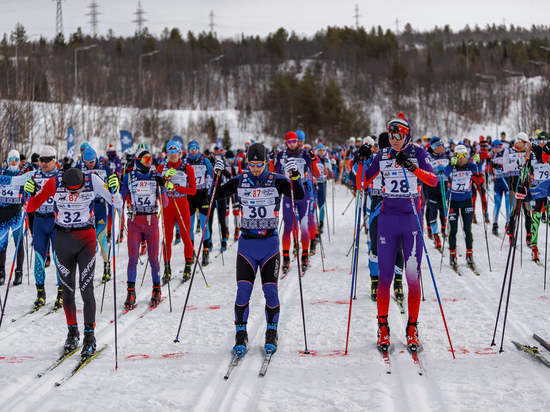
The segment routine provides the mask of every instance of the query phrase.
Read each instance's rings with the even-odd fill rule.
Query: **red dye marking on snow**
[[[311,305],[319,305],[317,304],[324,305],[326,303],[328,303],[328,301],[319,301],[317,302],[310,302]]]
[[[550,297],[548,296],[543,296],[545,295],[541,296],[537,299],[545,301],[550,301]]]
[[[198,308],[198,307],[190,305],[188,305],[187,308],[187,310],[197,310]]]
[[[21,363],[34,358],[33,356],[20,356],[16,357],[12,357],[8,358],[2,357],[0,360],[2,360],[6,363]]]
[[[149,358],[149,355],[143,354],[135,354],[137,355],[132,355],[128,356],[125,358],[126,360],[137,361],[147,359]]]
[[[213,305],[215,306],[211,306],[207,307],[207,309],[214,310],[220,309],[222,307],[219,305]]]
[[[491,348],[483,348],[479,349],[473,350],[475,351],[473,352],[479,355],[488,355],[495,354],[499,353],[493,350],[495,349]]]
[[[443,301],[448,302],[457,302],[460,300],[458,299],[454,299],[446,298],[442,298],[444,299],[440,299]],[[437,299],[432,299],[433,302],[437,302]]]
[[[331,271],[335,271],[334,267],[333,269],[332,267]]]
[[[176,359],[180,358],[184,356],[184,353],[172,353],[170,354],[166,354],[162,355],[162,358],[171,359]]]
[[[344,350],[335,350],[327,353],[320,353],[317,351],[311,351],[307,354],[303,351],[299,351],[299,353],[303,356],[325,357],[342,356],[347,356]]]
[[[82,314],[83,313],[82,310],[77,310],[76,313],[78,314]]]
[[[337,301],[333,302],[336,304],[340,304],[344,305],[349,304],[349,301],[345,300],[341,300],[343,301]]]

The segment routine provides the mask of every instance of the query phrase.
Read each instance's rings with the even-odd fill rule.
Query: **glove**
[[[31,179],[28,179],[24,186],[24,191],[30,195],[30,196],[34,196],[35,195],[37,191],[37,187],[36,183],[33,178],[29,178]]]
[[[454,166],[455,165],[457,164],[457,157],[455,156],[451,158],[450,163],[450,164]]]
[[[154,175],[154,178],[159,187],[165,188],[165,181],[163,177],[159,174],[155,174],[157,175]]]
[[[372,154],[371,145],[367,144],[362,144],[358,150],[359,156],[361,156],[365,158],[369,158],[371,155]]]
[[[503,167],[504,166],[498,163],[492,163],[493,168],[496,169],[502,169]]]
[[[172,191],[175,189],[175,185],[171,182],[167,182],[165,186],[167,190]],[[173,170],[175,169],[170,169]]]
[[[331,159],[331,163],[333,166],[336,165],[336,161],[333,157],[333,159]]]
[[[217,160],[216,161],[214,167],[214,173],[217,174],[221,172],[225,169],[225,165],[223,160],[219,159]]]
[[[542,147],[544,148],[542,148],[544,153],[548,155],[550,155],[550,142],[549,142],[545,144],[546,145]]]
[[[272,151],[269,156],[271,160],[274,160],[276,156],[275,151]]]
[[[440,165],[439,167],[438,165],[435,169],[436,174],[439,174],[444,173],[445,167]]]
[[[299,176],[295,159],[293,158],[288,158],[286,162],[284,167],[287,174],[292,177],[297,174]]]
[[[396,159],[396,163],[400,166],[401,166],[412,172],[417,168],[411,160],[409,156],[406,152],[401,151],[397,154]]]
[[[521,185],[519,185],[516,193],[515,196],[518,199],[524,199],[527,195],[527,190],[525,186]]]
[[[309,149],[308,154],[312,162],[313,161],[316,159],[316,155],[314,151],[312,150],[314,149]]]
[[[108,186],[113,189],[113,192],[115,192],[118,190],[119,184],[119,180],[116,174],[112,173],[108,178]]]
[[[177,173],[175,169],[171,168],[165,173],[164,177],[165,176],[166,178],[170,178],[176,175],[176,173]]]
[[[476,153],[473,157],[473,161],[476,163],[479,163],[481,160],[479,155],[477,154]]]

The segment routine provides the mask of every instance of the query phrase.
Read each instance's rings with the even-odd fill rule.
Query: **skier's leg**
[[[142,226],[138,220],[143,216],[135,216],[133,220],[128,219],[128,237],[127,241],[128,253],[128,263],[127,272],[128,282],[135,283],[137,275],[137,267],[139,256],[140,249],[140,245],[142,238]]]
[[[399,224],[399,217],[395,215],[388,215],[380,214],[378,218],[378,244],[379,282],[377,300],[378,316],[383,317],[388,315],[390,299],[390,289],[394,274],[394,267],[402,229]]]
[[[280,308],[280,304],[278,294],[278,275],[280,263],[279,242],[277,237],[271,237],[266,239],[261,239],[261,249],[265,256],[259,263],[261,273],[262,287],[266,302],[265,309],[266,319],[267,323],[278,323]]]
[[[419,273],[421,264],[423,249],[421,234],[418,229],[418,225],[416,219],[413,215],[402,215],[399,219],[400,228],[403,234],[401,240],[405,265],[404,269],[408,287],[408,302],[409,322],[416,322],[418,316],[421,298],[421,290]]]
[[[456,239],[458,224],[458,212],[457,214],[458,206],[458,202],[451,200],[448,215],[448,220],[450,228],[449,233],[448,241],[449,245],[449,250],[456,250]]]
[[[473,212],[472,199],[468,199],[461,202],[459,209],[462,216],[463,223],[465,236],[466,248],[467,250],[471,250],[473,247],[473,236],[472,232]]]
[[[151,217],[150,224],[144,225],[144,234],[145,240],[147,244],[147,250],[149,262],[150,266],[151,266],[152,278],[153,283],[156,284],[160,283],[160,266],[158,258],[159,254],[159,224],[157,215],[147,216],[147,217]]]
[[[94,293],[94,286],[93,282],[95,270],[95,244],[96,238],[93,230],[79,232],[73,232],[75,239],[80,246],[76,256],[76,260],[78,265],[80,275],[79,280],[80,291],[83,302],[84,325],[95,325],[96,303]]]

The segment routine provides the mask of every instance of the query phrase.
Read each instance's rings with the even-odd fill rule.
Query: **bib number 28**
[[[391,191],[393,193],[406,193],[408,192],[407,183],[405,180],[393,180],[390,182],[392,186]]]

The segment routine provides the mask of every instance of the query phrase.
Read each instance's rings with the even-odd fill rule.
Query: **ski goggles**
[[[248,162],[248,164],[249,166],[259,168],[263,167],[266,163],[265,161],[263,162],[258,163],[254,163]]]
[[[389,135],[389,139],[397,140],[401,140],[405,138],[406,136],[406,135],[398,133],[391,133],[391,132],[387,135]]]
[[[94,159],[89,161],[85,160],[84,159],[84,163],[88,165],[91,164],[95,163],[96,160]]]
[[[167,154],[177,154],[179,153],[179,149],[175,146],[172,146],[166,150]]]
[[[229,158],[227,158],[225,159],[229,162],[232,162],[236,159],[233,157]]]
[[[55,159],[55,157],[51,156],[43,156],[45,157],[40,157],[39,160],[41,163],[48,163]]]
[[[149,165],[152,161],[152,156],[148,155],[141,158],[137,158],[136,160],[138,160],[142,163],[145,164],[149,163]]]
[[[439,141],[440,142],[436,142],[430,145],[432,149],[434,149],[438,147],[443,146],[443,142]]]
[[[467,157],[467,153],[457,153],[455,154],[457,158],[465,158]]]
[[[292,140],[287,140],[285,141],[289,144],[293,144],[297,143],[298,140],[296,139],[290,139]]]
[[[9,159],[8,160],[12,162],[16,162],[21,160],[20,159],[19,157],[9,157]]]
[[[199,147],[194,145],[193,146],[189,146],[189,151],[194,151],[194,150],[198,151],[199,149]]]

